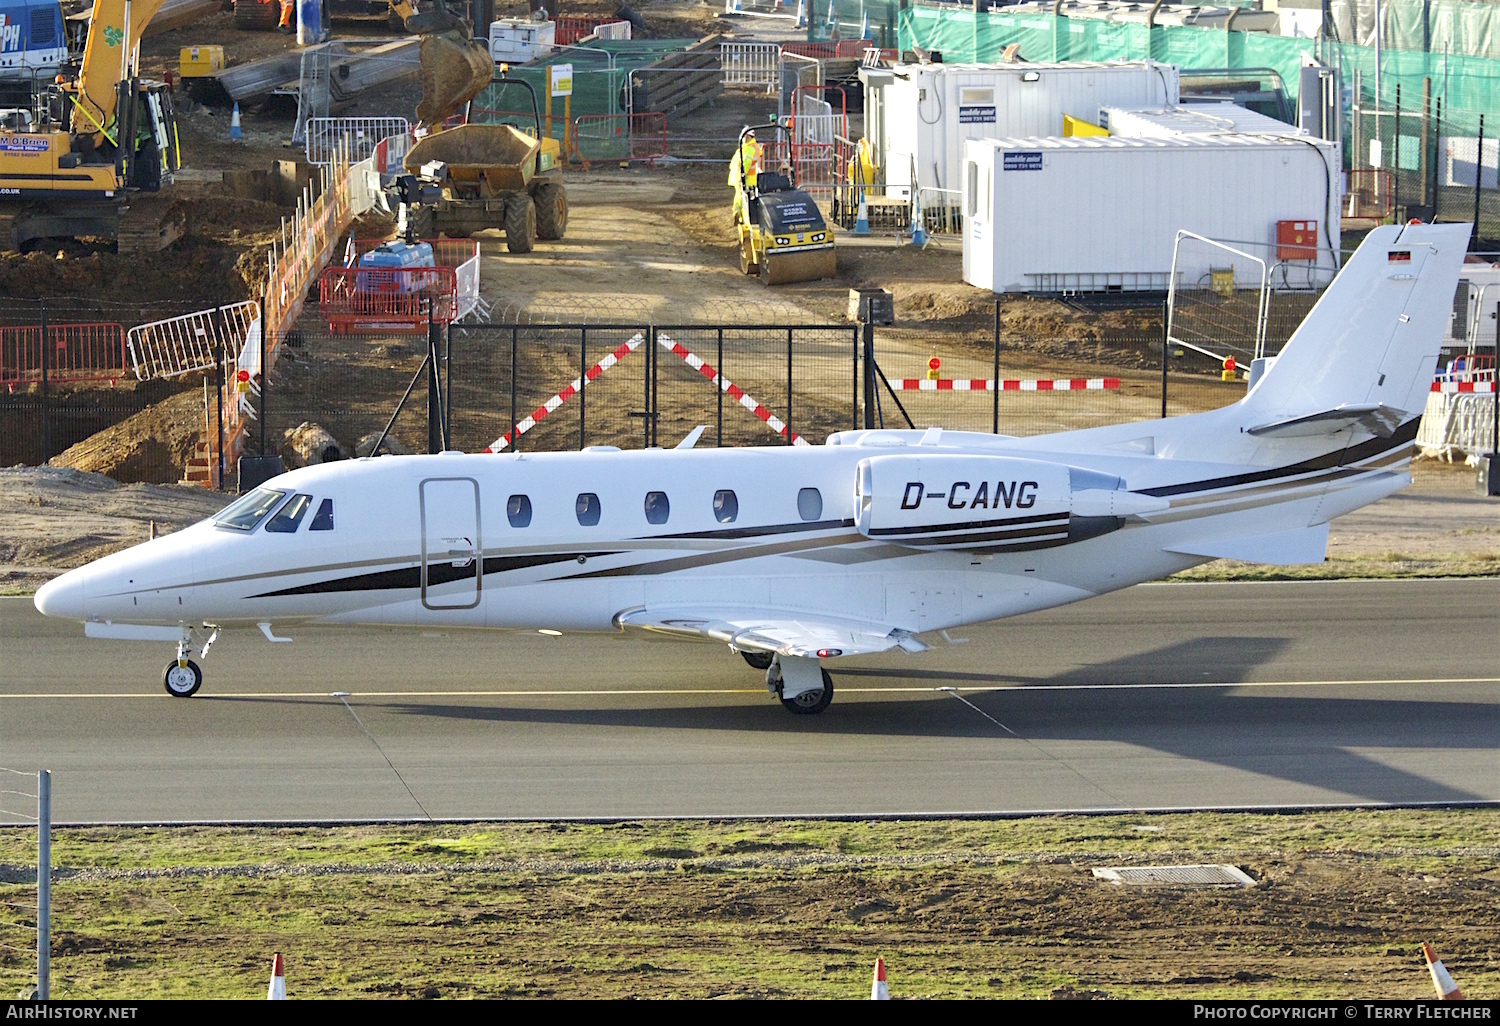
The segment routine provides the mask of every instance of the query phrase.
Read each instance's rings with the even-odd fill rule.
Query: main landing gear
[[[777,696],[788,711],[798,715],[809,715],[823,712],[831,704],[834,688],[831,676],[815,658],[785,656],[766,652],[740,651],[741,655],[752,668],[766,671],[767,689]]]

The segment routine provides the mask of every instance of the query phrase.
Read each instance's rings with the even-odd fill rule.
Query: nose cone
[[[42,615],[81,620],[87,618],[85,576],[83,569],[78,569],[67,573],[43,585],[35,594],[34,605]]]

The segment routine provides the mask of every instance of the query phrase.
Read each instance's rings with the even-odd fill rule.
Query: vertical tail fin
[[[1400,423],[1419,416],[1424,408],[1471,230],[1464,224],[1379,226],[1367,236],[1244,402],[1247,413],[1259,422],[1308,416],[1348,405],[1379,405]]]

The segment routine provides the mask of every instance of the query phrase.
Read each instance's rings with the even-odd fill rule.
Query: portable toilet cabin
[[[1179,101],[1177,67],[1149,61],[1103,63],[899,64],[887,69],[860,69],[865,88],[865,133],[883,171],[887,195],[908,198],[913,177],[921,188],[951,190],[947,201],[956,206],[964,144],[969,140],[1063,135],[1064,114],[1092,123],[1104,106],[1171,106]],[[922,197],[925,205],[943,204],[943,197]]]
[[[1165,291],[1172,279],[1175,241],[1180,228],[1225,242],[1264,260],[1268,266],[1283,263],[1275,279],[1297,285],[1325,283],[1338,267],[1336,262],[1338,202],[1328,169],[1339,167],[1332,145],[1322,140],[1224,134],[1173,138],[1091,137],[972,140],[966,143],[964,170],[963,274],[965,282],[997,292]],[[1212,269],[1232,262],[1238,285],[1259,287],[1260,265],[1203,245],[1184,246],[1175,274],[1179,288],[1209,283]]]

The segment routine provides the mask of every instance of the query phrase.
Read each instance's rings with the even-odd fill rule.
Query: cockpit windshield
[[[216,525],[249,532],[287,495],[286,491],[266,488],[257,488],[230,505],[212,518]]]

